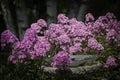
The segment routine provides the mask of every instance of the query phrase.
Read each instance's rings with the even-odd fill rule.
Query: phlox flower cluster
[[[6,38],[6,41],[9,41],[6,43],[12,42],[16,42],[13,48],[12,53],[8,58],[8,60],[15,64],[16,63],[19,61],[23,61],[27,58],[33,59],[37,57],[43,57],[45,56],[47,51],[49,51],[49,50],[51,46],[47,39],[43,36],[38,36],[38,34],[42,28],[46,27],[46,22],[44,20],[40,19],[39,21],[38,19],[38,22],[31,25],[31,27],[27,29],[23,38],[23,40],[19,41],[18,40],[15,36],[16,35],[11,34],[11,32],[7,30],[6,31],[1,34],[3,34],[2,37],[3,35],[2,39],[5,40],[4,38]],[[2,42],[3,45],[5,42]]]
[[[38,37],[38,40],[34,46],[34,50],[36,54],[35,56],[45,56],[45,53],[50,50],[51,45],[50,44],[45,38],[46,37]]]
[[[66,69],[71,62],[71,61],[70,57],[68,53],[64,51],[59,51],[53,58],[53,62],[50,64],[54,67],[58,67],[58,69],[62,70]]]
[[[120,46],[120,21],[118,21],[114,14],[109,12],[104,16],[100,16],[98,19],[94,20],[93,15],[88,13],[86,16],[86,24],[89,28],[89,31],[90,29],[92,33],[96,36],[101,36],[105,38],[107,42],[107,44],[109,44],[114,43],[111,45],[115,44],[114,45]],[[90,18],[89,20],[87,19]]]
[[[88,47],[90,47],[94,49],[95,50],[99,50],[97,51],[102,50],[104,49],[102,45],[98,43],[96,39],[94,38],[92,38],[88,40]]]
[[[37,32],[38,33],[40,33],[43,28],[48,26],[47,25],[47,24],[45,20],[41,19],[40,19],[35,23],[31,24],[31,28]]]
[[[111,56],[110,55],[107,59],[107,60],[104,66],[105,67],[107,68],[117,66],[116,60],[117,60],[115,57]]]
[[[49,29],[45,30],[47,28],[47,24],[45,20],[41,19],[40,19],[35,23],[31,24],[30,28],[27,29],[23,38],[24,39],[20,41],[15,35],[8,30],[4,31],[1,35],[1,46],[3,50],[7,44],[11,43],[15,43],[11,54],[10,55],[8,59],[10,61],[13,63],[17,63],[19,61],[25,61],[27,58],[34,59],[38,57],[42,57],[46,56],[46,52],[50,50],[51,46],[51,44],[53,44],[61,48],[62,50],[63,51],[59,51],[53,58],[53,61],[51,65],[54,67],[57,67],[62,70],[67,68],[67,67],[71,62],[70,56],[69,55],[74,53],[81,52],[89,53],[91,51],[89,50],[96,52],[100,51],[104,49],[103,45],[97,40],[98,38],[98,36],[100,36],[106,40],[107,44],[110,44],[120,46],[120,21],[117,20],[113,13],[108,13],[104,16],[100,16],[99,18],[95,20],[94,16],[90,13],[88,13],[85,17],[85,22],[75,20],[77,19],[75,18],[70,19],[64,14],[59,14],[57,18],[57,23],[51,23],[48,28]],[[104,66],[108,68],[109,67],[116,66],[116,58],[112,57],[114,56],[109,56]],[[44,34],[44,36],[40,36],[37,34]],[[120,59],[120,56],[117,58]]]
[[[49,29],[45,32],[45,36],[47,37],[50,42],[58,46],[61,46],[59,47],[63,49],[63,50],[68,52],[69,53],[84,52],[88,51],[87,50],[89,51],[90,50],[86,48],[88,48],[92,49],[91,48],[95,49],[94,48],[90,46],[85,45],[87,46],[85,46],[83,45],[89,41],[87,40],[94,37],[94,36],[85,23],[81,21],[77,21],[76,18],[74,18],[70,19],[63,14],[59,14],[58,16],[58,20],[56,24],[55,23],[50,24]],[[96,47],[101,49],[96,49],[97,50],[101,50],[103,49],[102,44],[101,46],[98,42],[96,43],[100,45],[93,45]]]
[[[100,36],[100,39],[102,36],[102,40],[105,41],[105,44],[102,44],[106,46],[106,45],[111,47],[119,49],[120,45],[120,21],[118,21],[114,14],[109,12],[104,16],[100,16],[98,19],[94,20],[94,18],[92,14],[88,13],[86,16],[86,24],[88,28],[89,26],[89,29],[94,35],[96,37]],[[110,67],[115,66],[117,65],[116,60],[118,60],[114,57],[109,55],[109,56],[104,66],[105,67],[109,68]],[[89,46],[93,47],[95,48],[94,46],[96,41],[89,40],[88,42]],[[99,47],[100,47],[100,45],[102,50],[103,47],[99,44]],[[96,46],[96,50],[97,48]],[[99,48],[98,49],[101,49]],[[119,53],[119,50],[118,51]]]
[[[95,20],[94,16],[90,13],[89,13],[85,15],[85,18],[86,22],[94,21]]]
[[[6,45],[7,44],[17,42],[19,41],[17,37],[9,30],[6,30],[2,32],[1,35],[1,48],[4,49]]]
[[[46,56],[46,52],[49,51],[49,50],[51,46],[49,42],[44,38],[46,37],[36,37],[37,40],[36,41],[32,43],[28,40],[29,41],[25,42],[25,45],[23,41],[24,41],[24,40],[18,43],[16,43],[16,45],[12,52],[13,53],[9,56],[8,60],[13,62],[14,61],[18,62],[16,61],[21,60],[22,60],[22,61],[26,59],[27,58],[34,59],[38,57],[42,57]],[[14,58],[10,60],[11,56],[14,56]]]

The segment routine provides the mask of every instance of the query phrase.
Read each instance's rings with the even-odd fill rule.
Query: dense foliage
[[[99,58],[97,59],[103,64],[103,68],[96,74],[93,75],[89,74],[86,79],[86,75],[82,76],[81,79],[84,80],[100,80],[98,79],[105,80],[116,80],[120,79],[120,27],[120,23],[114,15],[113,13],[108,12],[105,16],[101,16],[97,19],[93,18],[95,17],[90,13],[86,14],[85,18],[85,22],[79,21],[75,18],[70,19],[63,14],[59,14],[57,23],[53,23],[49,25],[48,30],[47,27],[47,23],[43,19],[39,19],[37,22],[32,24],[31,27],[26,30],[23,40],[19,40],[13,33],[8,30],[5,30],[1,35],[1,46],[3,51],[0,55],[1,55],[1,60],[0,66],[1,64],[0,74],[2,75],[1,79],[10,80],[10,79],[15,80],[25,80],[27,79],[32,80],[32,79],[39,80],[37,79],[44,80],[49,79],[54,80],[58,78],[56,77],[49,76],[43,72],[43,70],[42,66],[45,65],[46,61],[45,59],[49,57],[53,57],[53,62],[50,64],[54,67],[57,67],[58,69],[63,71],[68,68],[69,68],[68,65],[71,64],[72,60],[70,59],[70,55],[75,54],[97,54]],[[65,79],[69,79],[69,75],[68,77]]]

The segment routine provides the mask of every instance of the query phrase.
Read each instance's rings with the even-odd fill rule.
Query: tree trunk
[[[22,39],[24,34],[26,30],[29,26],[28,25],[28,12],[26,8],[25,0],[16,0],[16,7],[17,21],[18,25],[19,35],[20,39]]]
[[[35,22],[40,16],[40,11],[41,13],[40,9],[41,7],[40,0],[33,0],[33,6],[31,7],[33,7],[32,11]]]
[[[56,22],[57,12],[57,0],[48,0],[46,1],[47,5],[47,21],[48,25],[51,23]]]
[[[79,9],[79,5],[80,3],[79,2],[81,1],[71,0],[70,1],[70,6],[68,14],[68,17],[71,18],[77,17],[77,14]]]
[[[83,0],[81,3],[80,7],[79,8],[78,17],[77,15],[77,20],[82,21],[84,21],[84,17],[86,13],[86,11],[87,11],[89,7],[88,2],[90,0]]]
[[[11,5],[10,7],[9,5],[9,1],[7,0],[2,0],[1,2],[1,6],[3,13],[4,18],[7,29],[8,29],[13,32],[13,33],[17,35],[16,29],[18,27],[14,25],[14,23],[11,11],[10,10]]]

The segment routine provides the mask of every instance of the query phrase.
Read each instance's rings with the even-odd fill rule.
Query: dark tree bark
[[[6,24],[6,28],[13,32],[13,33],[17,35],[16,29],[18,27],[16,26],[15,25],[12,14],[10,8],[12,6],[9,6],[9,0],[1,0],[1,6],[4,18],[5,24]]]
[[[41,5],[40,2],[42,1],[38,0],[31,0],[33,1],[32,8],[33,19],[36,21],[40,16],[41,13],[40,12]]]
[[[32,10],[34,18],[37,19],[37,15],[38,17],[39,15],[37,8],[39,7],[38,4],[37,0],[32,0],[34,1],[33,6],[34,4],[33,9],[34,10]]]
[[[81,3],[80,7],[79,8],[78,17],[77,15],[77,20],[82,21],[84,21],[84,17],[86,13],[89,8],[88,1],[90,0],[82,0]]]
[[[57,12],[57,0],[48,0],[46,1],[47,5],[46,4],[47,8],[47,21],[48,25],[51,23],[56,22]]]
[[[28,12],[26,7],[25,0],[16,0],[16,13],[17,17],[18,27],[19,35],[20,39],[22,39],[24,34],[26,30],[29,26],[28,25]]]
[[[34,16],[36,20],[40,18],[45,19],[46,17],[46,0],[33,0],[33,7],[32,5],[33,8],[32,13],[33,11],[33,16]]]
[[[68,17],[70,18],[77,17],[77,15],[79,8],[80,1],[76,0],[70,0],[70,6],[69,4],[70,9],[69,7]]]

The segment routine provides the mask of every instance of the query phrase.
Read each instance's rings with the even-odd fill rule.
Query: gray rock
[[[69,65],[68,69],[62,71],[57,69],[58,68],[55,68],[47,66],[42,66],[43,70],[43,72],[44,72],[50,75],[57,76],[58,76],[58,77],[62,75],[65,76],[69,76],[76,77],[81,75],[90,74],[88,73],[93,73],[98,70],[99,70],[102,65],[102,64],[96,61],[97,57],[97,55],[72,55],[70,56],[72,60],[72,64]],[[49,58],[45,60],[48,61],[49,64],[52,60],[52,58]]]
[[[72,55],[70,56],[72,60],[72,63],[68,66],[73,67],[78,66],[86,64],[90,64],[94,63],[97,58],[97,56],[95,55]]]
[[[101,68],[102,64],[98,62],[94,63],[93,65],[89,65],[76,67],[69,67],[69,69],[63,70],[64,71],[59,70],[56,68],[49,67],[43,66],[43,72],[47,73],[48,74],[53,76],[57,76],[58,77],[63,75],[64,76],[69,76],[76,77],[82,75],[89,74],[97,71]]]

